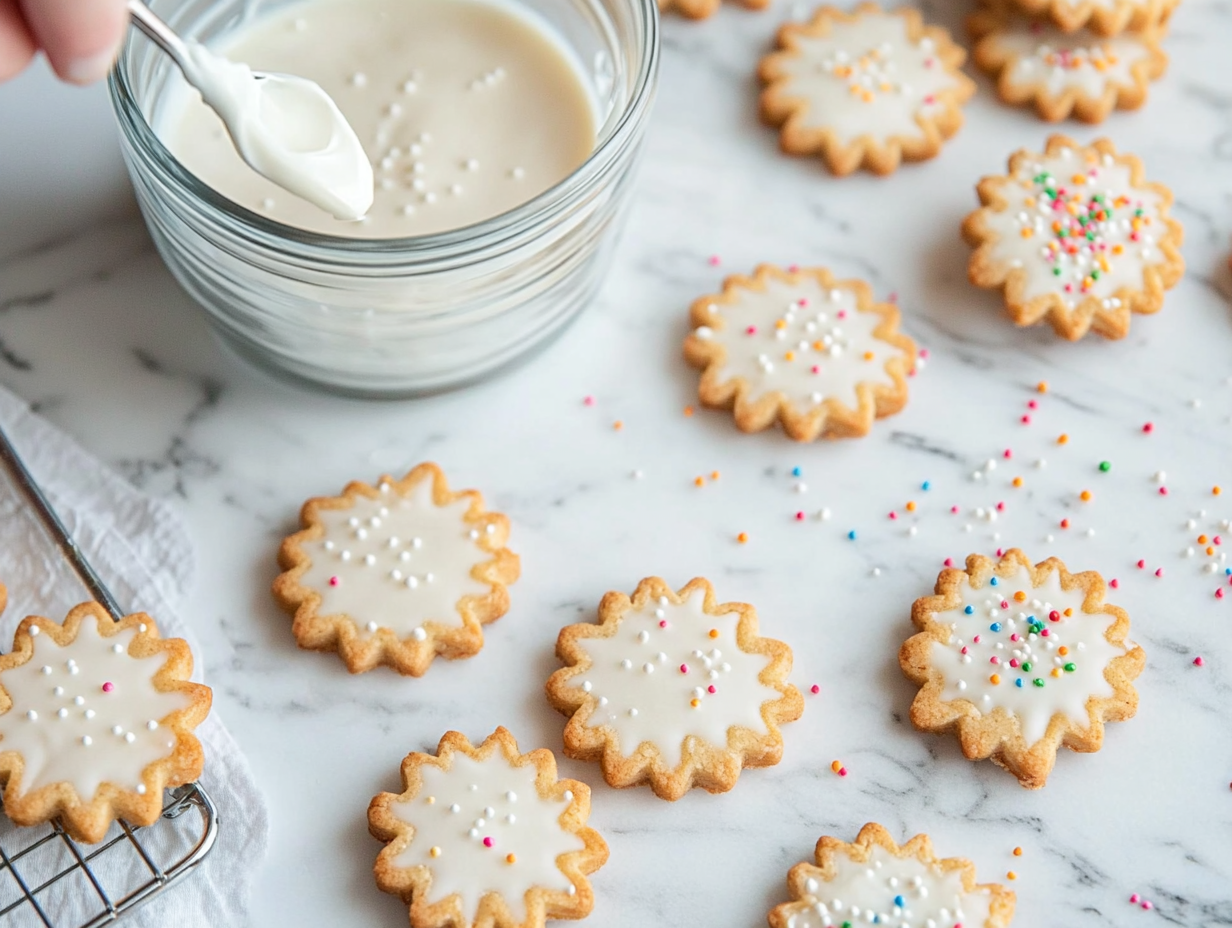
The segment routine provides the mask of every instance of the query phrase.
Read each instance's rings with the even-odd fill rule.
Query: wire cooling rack
[[[202,785],[194,783],[166,791],[162,815],[152,826],[138,827],[119,820],[112,825],[104,841],[96,845],[78,843],[66,833],[58,820],[44,826],[19,828],[6,821],[0,831],[0,926],[16,928],[31,926],[49,928],[96,928],[113,922],[176,883],[205,858],[216,842],[218,823],[216,808]],[[19,455],[7,434],[0,428],[0,462],[86,590],[117,622],[125,614],[73,539]]]

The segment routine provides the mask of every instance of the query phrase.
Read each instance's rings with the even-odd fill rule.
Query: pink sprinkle
[[[898,517],[896,511],[891,511],[888,517],[892,520],[896,520]]]
[[[1148,422],[1143,425],[1142,431],[1148,434],[1154,431],[1154,426],[1152,422]]]
[[[802,309],[807,307],[809,304],[809,300],[805,297],[801,297],[797,302],[799,307]],[[797,268],[797,266],[793,266],[793,268]]]
[[[708,264],[713,267],[719,266],[720,262],[720,258],[716,255],[711,255],[708,260]]]
[[[979,635],[975,635],[972,639],[974,643],[978,644],[981,640],[981,636]]]
[[[887,298],[890,303],[897,303],[898,299],[897,292],[891,292]]]
[[[1010,661],[1010,665],[1012,668],[1016,668],[1020,665],[1016,658],[1012,658]]]
[[[953,514],[957,514],[961,511],[958,505],[953,505],[949,511]]]
[[[1021,636],[1017,633],[1012,633],[1010,637],[1011,641],[1016,642],[1021,641]]]
[[[806,517],[804,511],[797,511],[795,515],[796,521],[804,521]]]
[[[757,327],[753,325],[749,325],[745,330],[747,335],[751,336],[755,335],[757,331]]]
[[[1001,608],[1004,609],[1008,609],[1009,605],[1008,601],[1002,599],[1001,604]],[[1003,555],[999,555],[997,556],[1001,556]]]
[[[1212,540],[1214,545],[1221,545],[1221,536],[1215,535]]]
[[[788,266],[788,271],[791,273],[797,273],[799,270],[799,265],[793,264]],[[802,300],[802,306],[805,301]]]
[[[960,650],[961,654],[965,655],[969,653],[969,649],[967,646],[963,646]]]
[[[1204,666],[1204,660],[1202,656],[1198,656],[1194,658],[1193,663],[1196,666],[1200,667]]]
[[[1162,577],[1164,572],[1163,567],[1159,568],[1155,571],[1155,576],[1158,577]]]
[[[1006,459],[1012,458],[1012,450],[1007,448],[1003,453],[1003,457]]]
[[[336,576],[331,576],[328,581],[330,586],[337,587],[340,582],[339,578]]]
[[[666,628],[668,624],[666,620],[660,620],[659,625],[660,628]]]
[[[687,664],[682,663],[679,669],[682,674],[688,674],[688,668]]]
[[[102,690],[104,693],[108,693],[112,692],[114,688],[114,684],[109,681],[102,684]]]
[[[990,663],[995,664],[1000,664],[1000,659],[996,655],[992,655],[990,659]]]
[[[1146,565],[1144,559],[1139,559],[1136,566],[1140,569],[1144,569]]]
[[[1049,629],[1045,628],[1040,630],[1040,635],[1044,637],[1049,637],[1051,633]]]
[[[1000,512],[1005,510],[1005,504],[1003,501],[999,501],[996,505],[996,509]]]
[[[954,561],[953,563],[953,558],[946,558],[943,564],[945,567],[949,568],[953,567]]]
[[[1167,486],[1161,486],[1158,491],[1160,495],[1166,496],[1168,493]]]
[[[1220,599],[1224,598],[1224,591],[1222,588],[1218,588],[1215,592],[1215,596]]]
[[[814,374],[820,374],[820,365],[813,365],[811,368],[811,372]]]
[[[1137,904],[1140,900],[1139,894],[1135,893],[1131,895],[1129,901],[1133,904]]]
[[[1033,410],[1038,408],[1038,402],[1033,399],[1028,401],[1028,408]]]
[[[813,684],[810,688],[810,692],[815,695],[819,694],[820,688],[818,684]]]
[[[1119,587],[1119,581],[1115,578],[1110,581],[1110,586],[1115,589]]]
[[[716,687],[712,684],[707,687],[707,693],[713,694],[717,692]]]
[[[845,767],[841,767],[839,771],[840,777],[846,777],[849,773]]]
[[[1031,418],[1029,414],[1024,414],[1021,418],[1021,422],[1024,424],[1030,424]]]
[[[588,395],[584,397],[583,402],[585,406],[593,406],[595,403],[595,399],[592,395]]]
[[[484,846],[490,848],[492,847],[494,843],[492,838],[490,836],[484,838],[483,841]]]
[[[837,314],[837,318],[841,320],[846,319],[847,315],[847,310],[839,310]]]
[[[921,348],[918,353],[918,356],[923,359],[927,360],[929,356],[929,350],[926,348]]]
[[[1153,903],[1148,900],[1144,900],[1141,904],[1141,908],[1148,911],[1153,909]]]

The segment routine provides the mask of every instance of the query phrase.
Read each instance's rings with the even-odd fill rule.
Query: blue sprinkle
[[[989,627],[991,632],[1000,632],[1002,629],[1002,625],[998,622],[993,622]]]
[[[991,585],[994,586],[998,585],[998,578],[996,577],[992,577],[990,581]]]
[[[905,898],[901,895],[896,895],[894,898],[894,905],[900,908],[904,907],[905,903]]]
[[[925,480],[921,485],[921,489],[924,491],[930,490],[931,486],[930,481]]]
[[[802,475],[802,471],[801,467],[797,466],[792,469],[791,474],[795,477],[799,477]]]
[[[1020,676],[1020,678],[1016,679],[1015,684],[1018,688],[1022,688],[1023,686],[1023,680]]]
[[[965,614],[970,615],[974,612],[973,606],[967,605],[964,610]]]
[[[1232,576],[1232,568],[1225,568],[1225,575],[1229,575]]]
[[[847,537],[851,540],[855,540],[857,537],[857,533],[854,529],[849,531]]]

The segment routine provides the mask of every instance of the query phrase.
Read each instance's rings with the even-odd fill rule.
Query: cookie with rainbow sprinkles
[[[1043,787],[1062,746],[1081,753],[1100,750],[1106,722],[1127,720],[1136,713],[1138,698],[1132,683],[1146,664],[1143,649],[1128,639],[1130,619],[1124,608],[1105,602],[1106,582],[1095,572],[1072,573],[1055,557],[1033,565],[1021,550],[1011,548],[999,561],[971,554],[964,570],[949,567],[940,573],[933,595],[915,600],[911,620],[918,631],[901,648],[899,658],[903,673],[921,688],[911,704],[911,721],[919,731],[957,734],[964,756],[973,760],[989,758],[1013,774],[1025,788]]]
[[[1181,225],[1168,214],[1174,197],[1165,185],[1147,181],[1142,163],[1132,155],[1119,153],[1106,138],[1083,147],[1061,134],[1050,137],[1043,154],[1021,149],[1010,158],[1007,175],[984,177],[977,186],[981,207],[966,217],[961,230],[973,250],[967,274],[975,286],[1001,291],[1011,319],[1020,327],[1046,322],[1065,339],[1078,340],[1090,331],[1115,340],[1128,334],[1132,314],[1152,314],[1164,306],[1165,291],[1179,283],[1185,267],[1179,249],[1184,235]]]

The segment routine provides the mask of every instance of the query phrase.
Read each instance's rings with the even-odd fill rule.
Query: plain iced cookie
[[[412,751],[401,765],[402,793],[380,793],[369,803],[368,818],[370,834],[386,843],[373,868],[378,888],[408,902],[411,928],[542,928],[546,919],[582,918],[593,909],[593,892],[587,877],[607,862],[608,848],[598,833],[585,825],[590,809],[590,789],[582,782],[557,778],[555,758],[547,748],[520,754],[512,734],[500,727],[477,748],[457,731],[444,734],[435,755]]]
[[[1016,776],[1024,788],[1043,787],[1062,746],[1078,752],[1095,752],[1102,746],[1105,722],[1127,720],[1136,713],[1138,698],[1132,683],[1145,666],[1145,652],[1128,638],[1130,618],[1123,608],[1105,602],[1106,584],[1097,572],[1072,573],[1055,557],[1034,565],[1019,549],[1011,549],[998,561],[971,554],[965,570],[943,569],[933,595],[918,599],[912,606],[912,621],[918,632],[902,645],[899,662],[906,677],[921,687],[911,704],[911,721],[921,731],[957,734],[965,757],[974,760],[989,758]]]
[[[779,422],[787,436],[797,441],[867,435],[874,420],[899,412],[908,401],[907,378],[915,367],[915,343],[898,329],[900,313],[894,304],[874,302],[868,284],[858,280],[835,280],[826,268],[789,269],[762,264],[751,278],[736,274],[726,279],[721,293],[700,297],[690,310],[692,329],[684,344],[685,360],[700,370],[699,399],[707,407],[732,410],[736,426],[747,433],[763,430]]]
[[[977,884],[974,864],[966,858],[936,858],[928,835],[919,834],[900,847],[881,824],[867,823],[852,844],[830,836],[820,837],[815,850],[815,863],[799,863],[790,870],[787,882],[791,900],[771,910],[768,920],[771,928],[842,928],[868,923],[890,926],[932,926],[940,928],[1007,928],[1012,920],[1016,895],[999,884]]]
[[[546,686],[547,699],[568,719],[563,737],[567,757],[600,762],[606,783],[617,788],[648,783],[658,797],[674,801],[696,786],[714,793],[732,790],[743,768],[775,765],[781,758],[783,745],[780,724],[798,719],[804,707],[800,692],[787,682],[793,656],[785,643],[758,636],[756,610],[743,603],[718,604],[709,581],[696,578],[678,592],[658,577],[641,581],[632,597],[611,591],[600,602],[598,624],[582,623],[563,628],[555,652],[566,666],[552,675]]]
[[[70,611],[62,624],[33,615],[20,622],[11,652],[0,657],[0,780],[4,785],[4,811],[14,823],[27,827],[59,817],[68,834],[91,844],[103,840],[112,821],[121,818],[134,825],[151,825],[162,811],[164,789],[192,782],[200,775],[204,762],[202,747],[191,731],[207,717],[213,695],[208,687],[189,681],[194,661],[188,644],[180,639],[161,639],[152,618],[139,612],[115,623],[97,603],[85,603]]]
[[[967,24],[976,43],[972,52],[973,62],[995,80],[999,97],[1011,105],[1033,105],[1042,120],[1057,122],[1071,116],[1088,123],[1100,123],[1115,108],[1130,110],[1140,107],[1146,100],[1149,83],[1163,75],[1168,61],[1154,33],[1125,32],[1114,36],[1102,36],[1085,29],[1069,33],[1050,23],[1006,18],[984,10],[970,17]]]
[[[1011,156],[1007,175],[984,177],[976,187],[982,206],[964,219],[963,237],[975,250],[969,261],[968,277],[975,286],[1002,291],[1010,318],[1020,327],[1047,321],[1060,336],[1076,341],[1092,330],[1108,338],[1122,338],[1129,332],[1131,313],[1151,314],[1163,307],[1165,290],[1177,285],[1185,269],[1179,250],[1184,235],[1181,225],[1168,214],[1174,197],[1165,185],[1146,181],[1142,163],[1132,155],[1120,154],[1106,138],[1083,147],[1063,135],[1053,135],[1042,154],[1023,149]]]
[[[1180,0],[980,0],[981,5],[1000,13],[1050,21],[1063,31],[1072,33],[1085,28],[1103,37],[1128,32],[1146,32],[1165,27]]]
[[[284,610],[293,615],[293,632],[301,648],[338,652],[352,673],[360,673],[385,663],[404,675],[422,676],[437,655],[452,659],[474,656],[483,646],[482,626],[503,616],[509,607],[508,586],[520,576],[520,559],[505,547],[510,525],[506,516],[487,511],[477,490],[451,491],[439,466],[424,462],[398,481],[386,475],[375,486],[354,481],[339,496],[309,499],[301,510],[302,529],[282,541],[278,562],[284,572],[273,582],[273,594]]]
[[[835,175],[846,175],[862,167],[881,175],[894,171],[902,161],[919,161],[937,156],[944,140],[956,134],[963,122],[960,106],[973,96],[976,86],[960,69],[966,54],[942,27],[925,26],[917,10],[905,8],[886,13],[873,3],[862,3],[851,15],[831,6],[821,6],[807,24],[788,23],[778,31],[778,50],[763,59],[758,73],[765,86],[759,108],[764,121],[780,129],[780,145],[787,154],[820,156]]]

